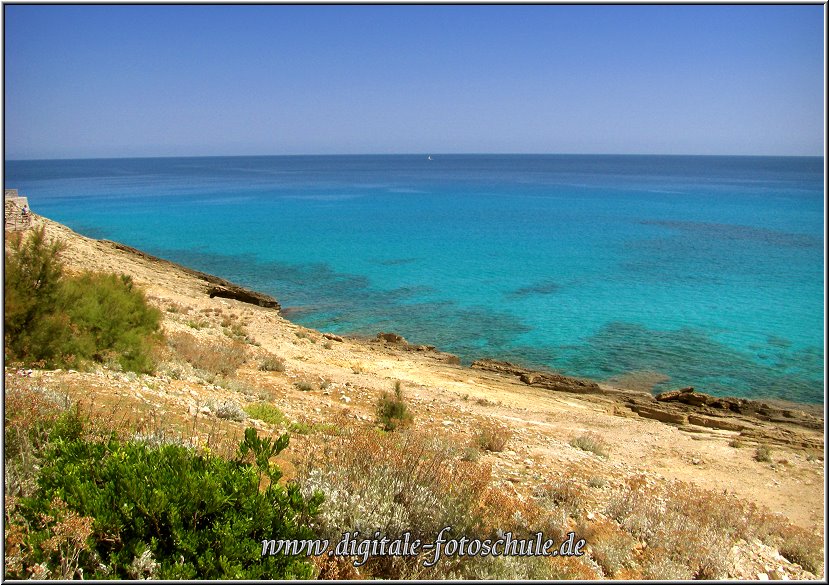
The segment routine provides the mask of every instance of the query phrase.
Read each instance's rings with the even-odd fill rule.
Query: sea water
[[[414,343],[434,344],[468,361],[487,356],[657,391],[689,385],[707,393],[821,403],[824,395],[824,182],[822,158],[627,156],[417,155],[409,156],[315,156],[6,161],[5,187],[20,189],[34,210],[87,236],[115,240],[277,297],[292,321],[331,332],[366,335],[393,330]]]

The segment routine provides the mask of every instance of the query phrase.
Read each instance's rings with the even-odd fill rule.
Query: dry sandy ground
[[[164,331],[184,331],[204,337],[221,336],[221,328],[204,316],[207,326],[195,331],[188,323],[212,309],[239,316],[248,334],[264,350],[283,357],[288,365],[284,374],[241,368],[238,377],[267,390],[270,398],[292,419],[313,423],[345,418],[355,424],[371,424],[379,392],[391,389],[395,380],[401,380],[418,425],[466,445],[483,422],[492,421],[507,425],[513,433],[505,452],[485,454],[484,459],[492,464],[495,476],[516,491],[529,493],[534,486],[576,468],[606,478],[610,486],[636,474],[686,481],[719,492],[727,492],[786,515],[796,525],[824,531],[824,453],[794,447],[774,446],[772,463],[754,461],[754,446],[749,441],[743,449],[728,445],[738,432],[697,428],[697,433],[639,416],[607,397],[563,393],[529,387],[514,378],[442,362],[434,352],[401,351],[391,344],[346,338],[343,342],[325,340],[320,332],[304,329],[282,318],[277,311],[226,299],[208,298],[205,283],[169,264],[149,261],[106,243],[85,238],[54,222],[42,219],[50,235],[67,243],[63,256],[70,271],[85,269],[129,273],[164,314]],[[104,403],[108,400],[130,400],[155,416],[197,417],[200,405],[211,396],[218,399],[228,390],[160,377],[135,380],[123,374],[99,373],[73,373],[75,383],[62,376],[63,386]],[[571,439],[588,431],[598,434],[609,444],[609,458],[599,458],[569,445]],[[291,383],[297,379],[328,380],[331,384],[324,390],[301,391]],[[813,435],[823,441],[822,431],[812,431]],[[44,380],[61,374],[41,374]]]

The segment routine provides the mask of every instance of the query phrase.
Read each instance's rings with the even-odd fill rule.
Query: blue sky
[[[629,153],[822,155],[824,145],[823,6],[281,6],[277,5],[243,6],[28,6],[5,4],[5,143],[7,159],[209,155],[383,153]]]

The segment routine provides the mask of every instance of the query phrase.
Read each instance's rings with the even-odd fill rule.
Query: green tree
[[[19,232],[11,234],[4,252],[5,267],[4,284],[4,314],[5,344],[8,357],[16,359],[43,360],[52,364],[60,358],[59,353],[63,343],[70,335],[68,316],[56,314],[57,305],[63,268],[60,255],[64,248],[63,243],[56,241],[48,242],[42,226],[29,232],[27,236]]]

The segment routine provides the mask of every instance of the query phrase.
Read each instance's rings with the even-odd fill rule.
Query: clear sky
[[[254,6],[4,5],[5,33],[5,154],[7,159],[204,155],[399,153],[627,153],[821,155],[824,147],[824,6],[553,6]]]

